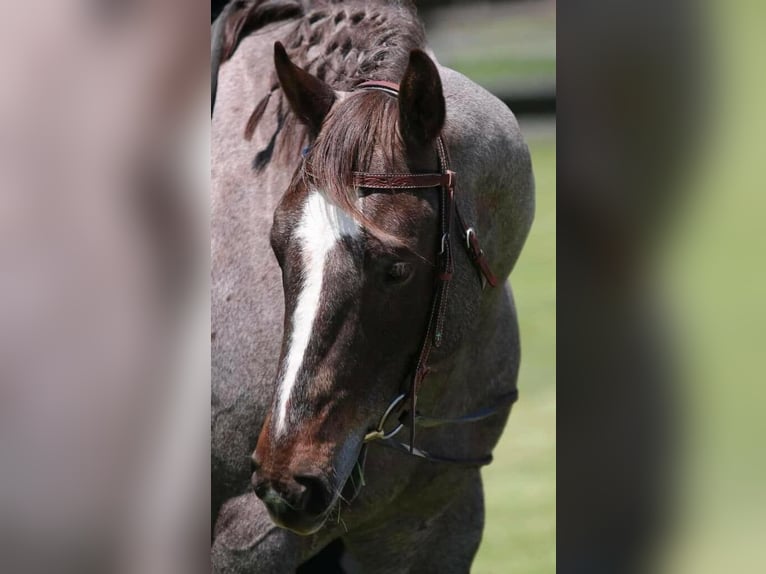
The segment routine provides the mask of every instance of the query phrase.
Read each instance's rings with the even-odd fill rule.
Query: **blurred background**
[[[766,8],[761,2],[737,1],[566,2],[559,6],[557,33],[558,61],[558,236],[557,565],[560,572],[762,572],[766,567],[764,477],[764,376],[762,371],[765,279],[763,222],[764,180],[763,143],[766,84],[762,72]]]
[[[209,170],[209,5],[178,0],[130,2],[63,0],[51,4],[21,3],[6,5],[0,23],[0,61],[5,72],[0,87],[0,573],[185,572],[207,561],[209,542],[209,239],[207,234]]]
[[[680,175],[679,188],[684,200],[657,261],[658,273],[667,278],[666,291],[676,322],[682,368],[678,380],[684,406],[679,415],[684,422],[673,500],[672,528],[658,556],[658,567],[673,572],[711,573],[732,571],[753,572],[766,570],[766,548],[763,543],[766,526],[766,449],[762,440],[766,437],[766,390],[763,366],[766,317],[766,239],[764,231],[766,172],[764,153],[766,78],[753,70],[761,69],[766,47],[763,31],[766,24],[766,6],[759,2],[702,2],[690,15],[703,23],[697,54],[703,72],[698,91],[705,107],[697,117],[690,148],[695,151]]]

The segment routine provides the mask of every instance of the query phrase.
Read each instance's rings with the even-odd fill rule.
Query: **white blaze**
[[[308,345],[320,303],[325,265],[328,255],[335,245],[345,236],[355,237],[360,231],[356,222],[340,208],[326,200],[320,191],[310,190],[299,224],[296,230],[296,239],[300,242],[303,266],[302,273],[302,282],[292,320],[292,329],[282,377],[280,382],[277,408],[278,412],[276,427],[277,435],[284,430],[288,403],[292,394]]]

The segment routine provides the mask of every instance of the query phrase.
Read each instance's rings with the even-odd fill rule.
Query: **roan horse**
[[[407,2],[255,0],[230,3],[213,26],[212,221],[212,564],[216,572],[468,572],[481,538],[484,518],[481,470],[503,430],[515,392],[520,351],[517,322],[508,277],[525,241],[535,208],[530,158],[513,114],[494,97],[458,73],[436,65],[425,51],[424,32],[412,6]]]

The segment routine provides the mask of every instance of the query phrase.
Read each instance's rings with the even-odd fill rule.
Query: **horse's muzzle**
[[[324,523],[334,501],[333,491],[328,483],[320,477],[304,475],[278,479],[274,478],[260,477],[255,473],[252,480],[255,493],[265,504],[272,518],[276,524],[302,535],[307,535],[316,532]]]

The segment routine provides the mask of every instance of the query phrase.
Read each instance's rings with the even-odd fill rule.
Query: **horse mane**
[[[392,244],[400,244],[399,240],[388,233],[363,213],[357,202],[358,196],[352,180],[354,171],[366,172],[370,170],[374,154],[378,154],[385,171],[391,173],[404,173],[408,171],[405,157],[401,150],[405,149],[398,130],[399,118],[398,100],[385,92],[361,91],[335,104],[325,120],[322,130],[308,152],[304,166],[303,175],[309,185],[320,190],[334,203],[353,217],[364,227],[379,239]]]
[[[339,91],[349,91],[362,82],[373,79],[398,82],[404,74],[411,50],[425,46],[425,33],[412,1],[358,0],[342,1],[336,0],[237,0],[225,24],[222,52],[222,62],[230,58],[243,38],[275,23],[285,23],[282,41],[292,61]],[[351,199],[346,196],[352,171],[367,167],[352,163],[360,157],[367,164],[374,148],[384,148],[393,162],[397,133],[398,107],[394,99],[384,93],[357,93],[333,107],[342,109],[343,121],[338,121],[339,111],[332,109],[311,154],[312,178],[343,206],[349,208]],[[255,106],[245,126],[244,137],[251,140],[267,109],[275,110],[276,127],[265,148],[256,153],[253,163],[254,171],[261,171],[273,160],[283,163],[295,160],[308,139],[307,131],[290,110],[281,91],[274,66],[270,64],[270,90]]]

